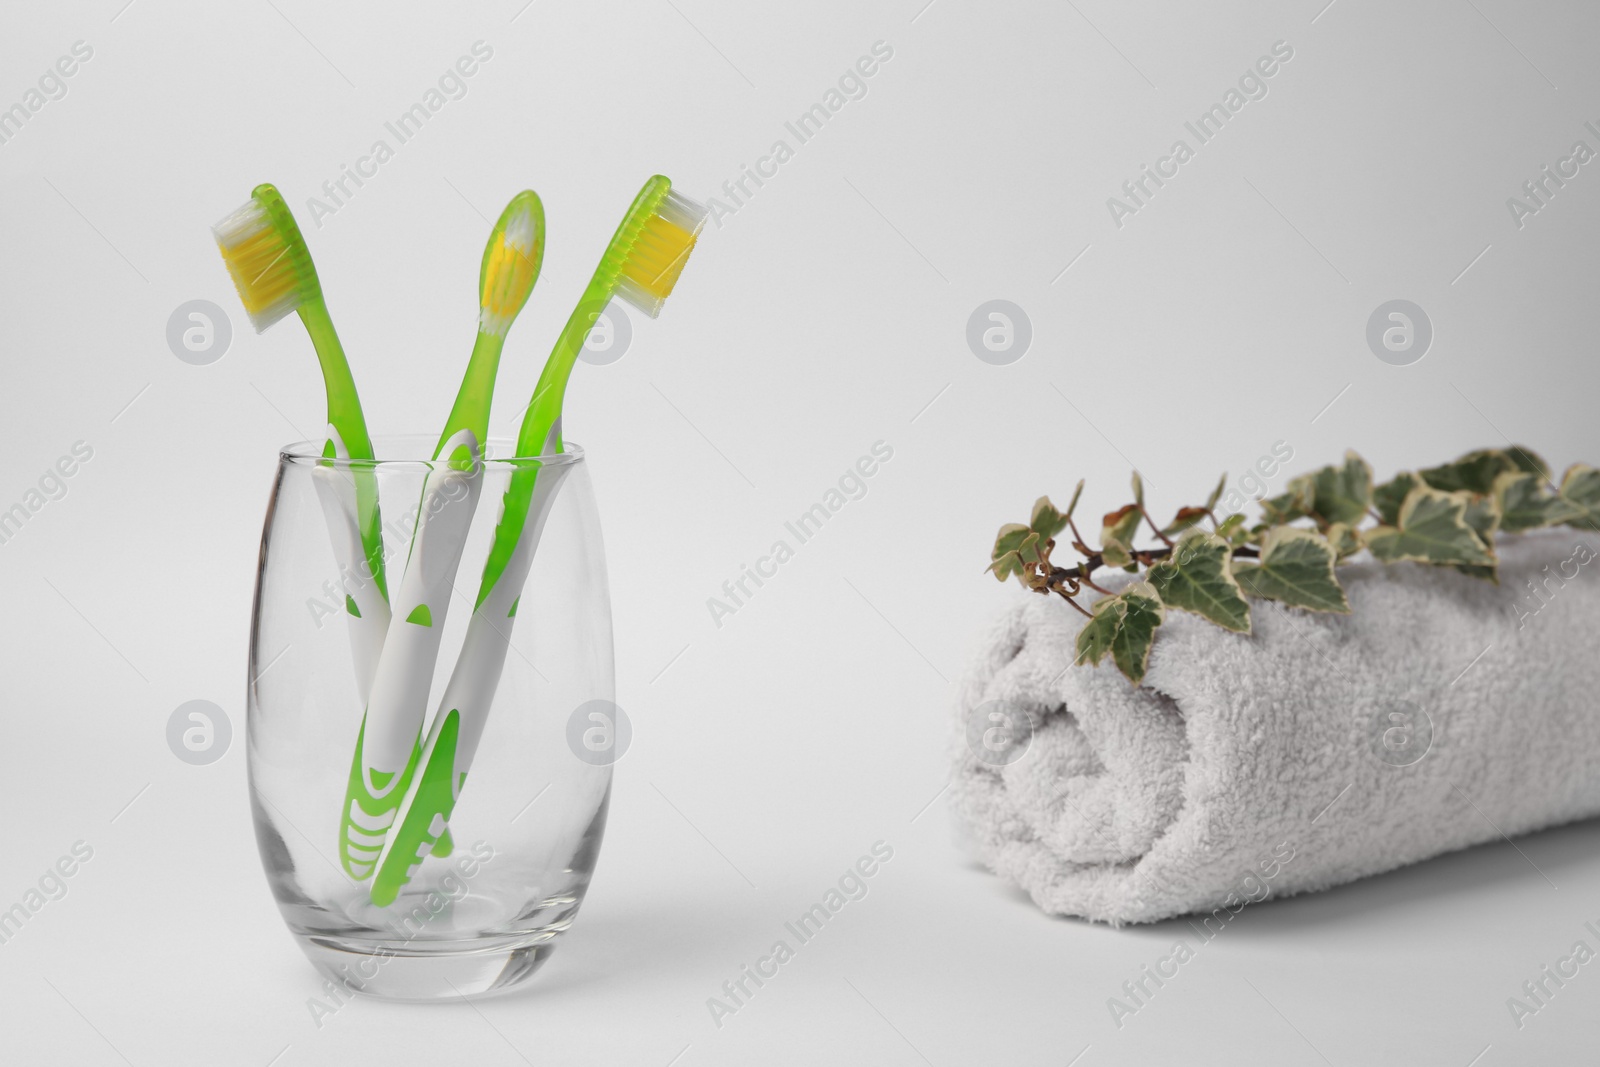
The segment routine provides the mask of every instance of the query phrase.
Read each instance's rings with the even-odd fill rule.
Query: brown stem
[[[1054,589],[1069,604],[1076,610],[1087,618],[1093,618],[1092,613],[1079,604],[1071,595],[1060,589]]]
[[[1164,533],[1151,517],[1143,505],[1139,503],[1138,508],[1145,519],[1149,524],[1157,537],[1169,548],[1173,546],[1173,541],[1164,534]]]
[[[1067,517],[1068,524],[1073,534],[1074,541],[1073,546],[1079,552],[1087,557],[1093,554],[1084,541],[1079,530],[1076,526],[1074,519],[1070,513]]]

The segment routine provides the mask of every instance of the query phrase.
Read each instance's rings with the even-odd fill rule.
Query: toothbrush
[[[345,871],[358,882],[370,876],[417,763],[429,689],[456,574],[481,487],[482,459],[494,382],[505,337],[537,280],[544,248],[544,212],[537,194],[526,190],[510,200],[491,233],[480,267],[478,332],[468,368],[433,458],[445,462],[427,475],[410,548],[356,743],[341,820],[340,855]]]
[[[436,854],[475,754],[501,674],[522,591],[550,508],[567,468],[557,465],[541,473],[541,463],[532,462],[513,471],[462,650],[423,748],[421,773],[416,774],[401,804],[398,825],[381,858],[370,896],[376,906],[392,903],[430,852]],[[593,277],[549,356],[526,412],[517,441],[518,457],[545,456],[562,452],[561,413],[566,384],[587,335],[613,296],[620,296],[654,319],[673,289],[708,215],[706,208],[672,191],[670,180],[658,175],[647,181],[612,238]]]
[[[214,236],[252,324],[259,334],[292,312],[299,314],[315,348],[324,377],[327,409],[327,437],[322,454],[328,459],[371,460],[374,455],[351,372],[332,322],[308,247],[287,204],[272,184],[257,185],[248,201],[213,227]],[[364,705],[389,622],[380,512],[376,482],[371,471],[338,469],[327,463],[313,471],[315,487],[324,510],[345,595],[358,695]]]

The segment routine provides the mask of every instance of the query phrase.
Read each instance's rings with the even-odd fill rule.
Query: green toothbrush
[[[422,765],[401,804],[398,825],[380,860],[370,897],[379,907],[392,903],[444,835],[479,742],[500,677],[521,594],[546,517],[566,467],[551,466],[541,478],[541,463],[531,460],[513,471],[464,643],[423,750]],[[613,296],[620,296],[654,318],[673,289],[708,215],[704,207],[672,191],[670,180],[658,175],[647,181],[615,233],[579,303],[559,337],[528,405],[517,443],[517,457],[549,456],[562,452],[561,413],[566,385],[588,333]]]
[[[375,457],[352,375],[326,305],[316,268],[294,216],[274,185],[263,183],[254,189],[248,201],[213,227],[214,236],[250,319],[258,334],[293,312],[298,313],[315,347],[325,382],[328,435],[322,454],[329,459],[369,460]],[[340,565],[360,699],[365,704],[389,620],[380,513],[376,480],[370,470],[337,471],[332,464],[318,469],[316,483]]]
[[[535,192],[525,191],[510,200],[491,233],[480,267],[478,332],[466,374],[433,457],[446,465],[428,473],[403,577],[393,599],[393,609],[353,757],[342,815],[341,860],[347,873],[358,881],[370,876],[417,765],[430,683],[459,564],[481,485],[481,461],[495,379],[506,334],[531,293],[538,276],[544,248],[543,206]]]

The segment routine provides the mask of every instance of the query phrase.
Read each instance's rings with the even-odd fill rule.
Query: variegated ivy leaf
[[[1170,537],[1192,527],[1207,517],[1210,513],[1210,507],[1203,508],[1188,506],[1179,509],[1171,523],[1160,532],[1165,536]]]
[[[1035,502],[1028,527],[1035,532],[1042,541],[1052,540],[1069,524],[1066,516],[1058,512],[1047,496],[1042,496]]]
[[[1026,572],[1022,560],[1016,551],[1010,551],[999,556],[991,564],[989,569],[1002,584],[1013,574],[1023,578]]]
[[[1242,513],[1234,513],[1223,520],[1218,527],[1216,534],[1235,548],[1246,544],[1250,542],[1251,533],[1246,524],[1246,520]]]
[[[1381,526],[1366,533],[1367,547],[1376,558],[1389,563],[1405,560],[1445,564],[1461,563],[1489,566],[1495,562],[1464,517],[1471,496],[1464,493],[1449,493],[1419,485],[1409,493],[1400,508],[1395,526]]]
[[[1335,551],[1337,561],[1341,560],[1358,552],[1364,547],[1358,531],[1349,523],[1334,523],[1329,526],[1325,534]]]
[[[1288,481],[1285,493],[1276,497],[1264,498],[1260,501],[1263,512],[1272,524],[1285,524],[1310,514],[1315,493],[1313,475],[1302,475]]]
[[[1197,614],[1231,631],[1249,633],[1251,628],[1250,609],[1232,573],[1230,547],[1220,537],[1193,529],[1174,546],[1168,558],[1151,566],[1148,571],[1148,581],[1156,590],[1164,604]]]
[[[1366,514],[1371,502],[1373,485],[1371,468],[1355,451],[1346,451],[1344,465],[1326,467],[1314,473],[1310,512],[1324,528],[1333,523],[1358,524]]]
[[[1574,512],[1564,520],[1567,525],[1593,531],[1600,531],[1600,470],[1585,464],[1575,464],[1564,474],[1560,489],[1560,497]]]
[[[1132,538],[1143,516],[1138,504],[1131,504],[1104,516],[1101,537],[1101,555],[1107,566],[1124,567],[1132,564]]]
[[[1550,491],[1539,474],[1522,471],[1508,472],[1497,476],[1492,492],[1501,513],[1500,528],[1508,532],[1517,532],[1549,526],[1565,521],[1574,515],[1574,506]]]
[[[1551,469],[1541,456],[1524,446],[1516,445],[1511,445],[1505,451],[1512,461],[1516,469],[1524,473],[1529,473],[1547,481],[1552,477]]]
[[[1493,562],[1486,564],[1456,563],[1456,569],[1471,576],[1486,579],[1498,585],[1498,563],[1495,551],[1495,534],[1500,524],[1501,518],[1498,503],[1493,495],[1471,497],[1463,513],[1464,520],[1477,536],[1482,547]]]
[[[1476,494],[1486,494],[1492,491],[1493,482],[1499,474],[1519,468],[1506,451],[1495,449],[1483,449],[1469,452],[1447,464],[1417,472],[1425,484],[1434,489],[1446,492],[1464,491]]]
[[[1392,526],[1397,522],[1400,508],[1411,491],[1421,483],[1417,476],[1410,472],[1401,472],[1388,482],[1376,487],[1373,493],[1373,501],[1383,523]]]
[[[1008,523],[1001,526],[997,534],[991,555],[991,559],[997,559],[1005,553],[1016,550],[1031,531],[1028,526],[1016,523]]]
[[[1208,512],[1214,511],[1217,503],[1221,498],[1227,483],[1227,473],[1221,475],[1218,483],[1209,496],[1205,505],[1204,510]]]
[[[1133,490],[1135,502],[1141,510],[1144,506],[1144,489],[1141,476],[1136,469],[1132,472],[1131,481],[1131,485]]]
[[[1260,561],[1253,564],[1240,561],[1234,565],[1234,576],[1245,593],[1309,610],[1347,614],[1351,609],[1334,573],[1335,550],[1326,537],[1314,531],[1295,527],[1277,527],[1269,531],[1263,540]]]
[[[1069,505],[1064,514],[1069,518],[1074,514],[1077,505],[1079,501],[1085,485],[1085,479],[1080,479],[1076,486]]]
[[[1042,551],[1043,545],[1037,533],[1030,530],[1016,550],[1019,557],[1026,563],[1042,563],[1044,558]]]
[[[1091,618],[1077,636],[1077,663],[1099,664],[1109,651],[1118,669],[1137,686],[1145,675],[1155,630],[1164,620],[1164,606],[1157,592],[1148,582],[1136,581],[1116,595],[1105,597],[1094,604]]]
[[[1012,574],[1022,574],[1024,570],[1023,563],[1018,550],[1031,532],[1028,527],[1021,524],[1011,523],[1000,527],[991,554],[991,564],[989,568],[1002,583]]]

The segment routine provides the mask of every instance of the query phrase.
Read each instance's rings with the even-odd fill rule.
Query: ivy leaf
[[[1325,527],[1333,523],[1359,523],[1370,505],[1373,485],[1371,468],[1355,451],[1347,451],[1343,467],[1327,466],[1313,474],[1311,512],[1321,526]]]
[[[1016,550],[1017,555],[1026,563],[1042,563],[1044,558],[1042,552],[1042,543],[1037,533],[1030,530]]]
[[[1481,546],[1493,562],[1486,565],[1463,563],[1454,565],[1457,570],[1474,577],[1484,578],[1498,585],[1498,562],[1494,548],[1495,534],[1500,525],[1501,517],[1498,504],[1493,495],[1472,498],[1468,503],[1463,514],[1464,520],[1477,536]]]
[[[1547,489],[1540,475],[1530,472],[1517,471],[1503,473],[1496,478],[1492,493],[1501,513],[1500,528],[1508,532],[1518,532],[1554,525],[1573,516],[1574,506]]]
[[[1196,530],[1189,533],[1174,547],[1170,557],[1149,567],[1148,578],[1164,604],[1199,615],[1231,631],[1249,634],[1251,628],[1250,609],[1232,572],[1230,547],[1215,535]]]
[[[1108,566],[1125,567],[1132,563],[1132,538],[1143,516],[1138,504],[1131,504],[1104,516],[1101,538],[1101,552],[1103,560]]]
[[[1022,560],[1016,551],[1009,551],[995,558],[988,569],[993,572],[999,581],[1003,583],[1014,574],[1020,577],[1025,576],[1025,570]]]
[[[1600,530],[1600,470],[1585,464],[1575,464],[1564,474],[1560,489],[1560,498],[1572,509],[1572,514],[1564,520],[1566,525],[1593,531]]]
[[[1003,584],[1012,573],[1020,575],[1024,572],[1023,562],[1018,551],[1031,532],[1028,527],[1013,522],[1000,527],[991,554],[991,564],[989,568]]]
[[[1219,479],[1219,481],[1209,496],[1205,505],[1204,510],[1208,512],[1213,512],[1225,489],[1227,482],[1227,474],[1223,473]]]
[[[1277,600],[1285,604],[1310,610],[1348,614],[1350,607],[1334,573],[1335,550],[1326,537],[1314,531],[1293,527],[1279,527],[1269,531],[1263,540],[1260,561],[1256,564],[1240,562],[1234,565],[1234,576],[1245,593],[1254,596]]]
[[[1352,525],[1345,523],[1333,523],[1328,528],[1325,535],[1334,549],[1337,560],[1342,560],[1358,552],[1364,547],[1359,533]]]
[[[1315,494],[1313,475],[1300,475],[1287,483],[1286,492],[1276,497],[1263,498],[1260,503],[1268,519],[1275,525],[1286,524],[1310,514]]]
[[[1381,526],[1366,534],[1367,547],[1376,558],[1388,563],[1406,560],[1445,564],[1462,563],[1488,566],[1496,562],[1465,517],[1469,499],[1468,495],[1445,492],[1419,485],[1408,494],[1398,513],[1396,524]]]
[[[1069,519],[1074,513],[1085,485],[1085,479],[1080,479],[1076,486],[1069,505],[1064,514]]]
[[[1508,453],[1495,449],[1483,449],[1469,452],[1450,463],[1418,471],[1423,482],[1431,488],[1445,492],[1465,491],[1475,494],[1491,493],[1494,481],[1499,474],[1519,468]]]
[[[1003,554],[1017,549],[1030,532],[1029,527],[1016,523],[1010,523],[1000,526],[991,555],[991,559],[997,559]]]
[[[1057,511],[1047,496],[1041,496],[1034,505],[1028,527],[1035,532],[1042,541],[1052,540],[1069,524],[1066,516]]]
[[[1207,517],[1211,513],[1209,507],[1202,508],[1198,507],[1187,506],[1179,509],[1171,523],[1160,532],[1164,535],[1169,537],[1188,529]]]
[[[1401,506],[1411,491],[1421,483],[1417,476],[1410,472],[1401,472],[1388,482],[1377,487],[1373,494],[1373,501],[1383,523],[1392,526],[1396,524]]]
[[[1552,476],[1551,469],[1541,456],[1526,447],[1518,445],[1511,445],[1505,450],[1517,470],[1526,473],[1531,473],[1544,480],[1548,481]]]
[[[1251,536],[1250,530],[1246,528],[1246,521],[1242,513],[1235,512],[1224,519],[1217,529],[1217,535],[1234,547],[1238,547],[1248,543]]]
[[[1119,594],[1103,598],[1093,606],[1092,616],[1077,637],[1077,662],[1099,664],[1109,652],[1119,670],[1135,685],[1141,683],[1146,671],[1155,629],[1164,621],[1164,606],[1157,592],[1147,581],[1132,582]]]
[[[1135,502],[1141,510],[1144,506],[1144,489],[1141,476],[1135,468],[1132,475],[1131,481]]]

